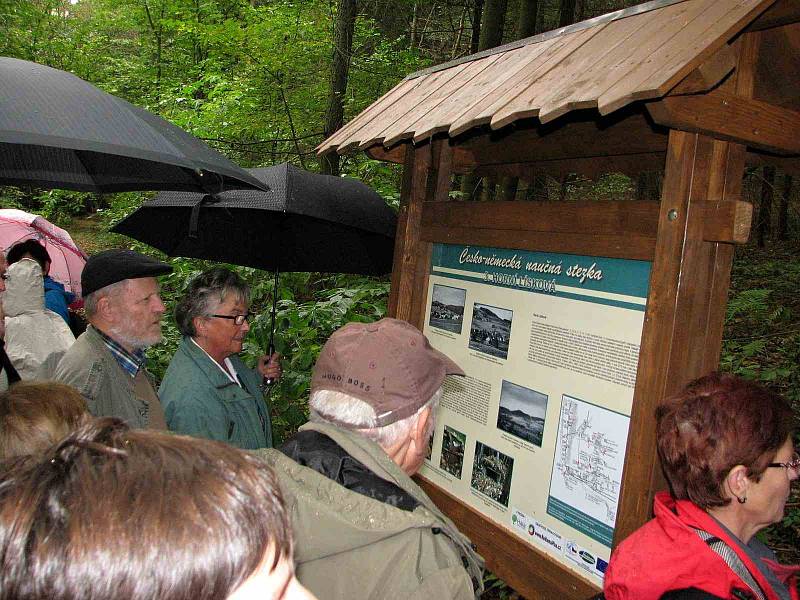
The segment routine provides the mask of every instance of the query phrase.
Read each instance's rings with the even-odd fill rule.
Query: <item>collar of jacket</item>
[[[213,361],[208,354],[203,351],[200,347],[193,342],[189,336],[184,336],[178,351],[184,353],[191,360],[195,363],[203,374],[208,380],[210,385],[219,390],[229,388],[237,390],[241,390],[252,395],[253,391],[247,388],[246,378],[240,372],[241,366],[234,355],[230,357],[245,389],[244,389],[227,377],[220,369],[219,365]]]

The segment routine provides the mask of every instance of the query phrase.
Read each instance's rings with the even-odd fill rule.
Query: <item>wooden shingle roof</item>
[[[487,123],[495,130],[522,118],[537,117],[543,124],[576,109],[596,108],[603,116],[635,101],[663,97],[700,66],[711,63],[719,79],[734,67],[732,53],[726,53],[728,41],[764,12],[775,0],[658,0],[517,42],[410,75],[317,147],[319,152],[365,149],[381,144],[387,148],[402,141],[421,141],[443,131],[451,137]]]

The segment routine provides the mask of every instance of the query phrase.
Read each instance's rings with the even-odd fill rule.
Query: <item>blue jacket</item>
[[[175,432],[225,442],[243,449],[254,449],[272,447],[272,436],[269,408],[260,388],[261,377],[257,372],[247,367],[237,355],[229,357],[243,384],[243,388],[231,381],[214,361],[188,337],[184,337],[169,365],[159,389],[159,394],[165,413],[168,428]]]
[[[69,320],[68,305],[75,301],[75,294],[65,291],[64,285],[54,280],[49,276],[44,276],[44,288],[45,308],[50,310],[58,314],[69,324]]]

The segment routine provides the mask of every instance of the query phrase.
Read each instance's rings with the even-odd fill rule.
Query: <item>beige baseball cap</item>
[[[326,390],[338,391],[360,399],[373,407],[376,414],[375,426],[381,427],[412,415],[432,397],[442,384],[447,374],[464,375],[464,371],[446,355],[432,347],[426,337],[415,327],[403,320],[385,318],[373,323],[349,323],[338,330],[331,336],[322,349],[312,374],[311,391]]]

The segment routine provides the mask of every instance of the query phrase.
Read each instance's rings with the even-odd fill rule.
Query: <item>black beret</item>
[[[168,264],[150,257],[131,250],[116,249],[101,252],[91,256],[86,263],[81,274],[81,281],[82,293],[84,297],[102,288],[122,280],[157,276],[172,272],[173,268]]]

